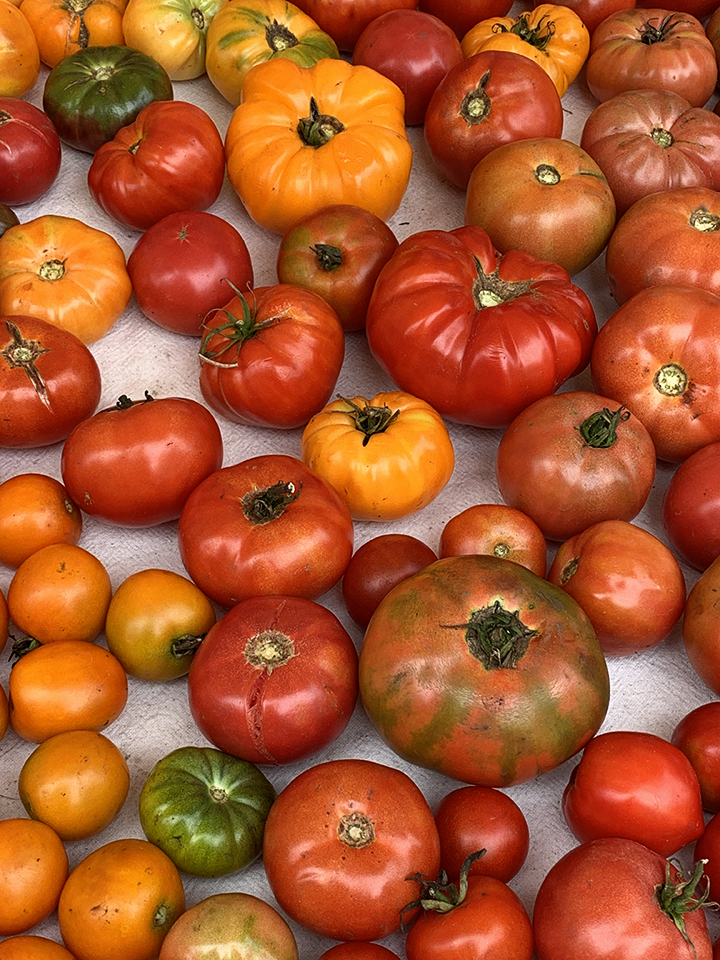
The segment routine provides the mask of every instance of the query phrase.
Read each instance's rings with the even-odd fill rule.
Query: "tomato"
[[[8,629],[10,621],[9,611],[5,594],[1,589],[0,591],[0,653],[5,647],[8,639],[9,633]]]
[[[206,68],[210,81],[230,104],[237,106],[244,97],[243,84],[248,72],[256,65],[278,58],[288,59],[302,68],[311,66],[323,58],[338,59],[339,53],[335,41],[297,4],[289,4],[282,0],[238,0],[220,7],[208,31],[207,41]]]
[[[46,214],[7,230],[0,238],[0,313],[12,316],[28,316],[43,319],[74,334],[86,344],[93,343],[109,331],[128,305],[132,291],[123,250],[115,239],[107,233],[71,217]]]
[[[673,7],[674,11],[680,13],[688,13],[703,21],[704,21],[715,11],[716,7],[715,0],[674,0]],[[653,6],[653,0],[638,0],[638,6],[645,7],[649,7]]]
[[[237,294],[206,318],[199,352],[200,364],[199,383],[205,402],[218,414],[236,423],[292,430],[305,425],[312,415],[320,411],[331,396],[341,370],[345,353],[345,337],[340,321],[332,307],[319,294],[291,284],[277,284]]]
[[[551,868],[541,884],[535,903],[533,922],[538,960],[604,960],[610,956],[635,958],[639,960],[710,960],[712,953],[705,915],[700,907],[707,894],[700,883],[700,873],[686,878],[673,863],[639,843],[613,836],[586,843],[572,849]]]
[[[703,809],[715,813],[720,811],[720,702],[713,701],[702,704],[684,715],[674,728],[670,741],[685,754],[697,774],[700,786]]]
[[[23,11],[36,36],[42,62],[53,68],[64,58],[76,52],[93,47],[104,47],[124,44],[122,22],[127,0],[47,0],[23,0]]]
[[[573,769],[563,794],[562,807],[564,817],[575,837],[582,843],[602,837],[621,837],[641,843],[665,857],[670,856],[687,844],[696,841],[705,829],[698,777],[686,756],[670,742],[654,734],[636,731],[612,731],[596,735],[586,746],[579,762]]]
[[[29,816],[52,827],[63,841],[75,841],[95,836],[108,826],[118,815],[127,797],[130,781],[128,766],[119,748],[110,739],[95,731],[77,730],[60,733],[45,740],[25,760],[18,777],[18,791],[23,805]]]
[[[112,140],[118,131],[132,122],[144,107],[157,100],[173,100],[173,87],[166,70],[154,59],[139,51],[130,49],[124,45],[111,45],[107,47],[90,47],[64,58],[48,73],[43,90],[43,108],[55,125],[61,140],[78,150],[93,153],[103,144]]]
[[[685,605],[686,587],[682,570],[674,555],[663,542],[646,530],[623,520],[606,520],[594,524],[561,544],[548,573],[548,580],[566,590],[580,605],[590,618],[605,655],[627,655],[652,648],[666,639],[679,621]]]
[[[95,411],[101,397],[101,374],[96,360],[86,345],[71,332],[40,318],[28,316],[4,316],[3,321],[7,339],[0,354],[0,395],[3,407],[3,416],[0,422],[0,447],[23,447],[46,446],[65,439],[75,426]]]
[[[181,81],[202,76],[206,69],[206,50],[208,30],[213,18],[225,4],[225,0],[128,0],[122,20],[124,42],[129,47],[141,51],[161,64],[172,81]]]
[[[360,695],[367,714],[383,740],[405,760],[472,784],[500,787],[529,780],[557,766],[579,751],[598,729],[606,714],[609,692],[607,666],[589,620],[573,599],[517,563],[490,556],[472,555],[441,559],[396,586],[378,606],[365,634],[359,661]]]
[[[267,818],[263,846],[263,860],[270,887],[280,906],[291,918],[313,932],[337,940],[377,940],[399,929],[402,909],[419,886],[408,878],[417,871],[434,876],[438,869],[440,853],[439,840],[432,813],[420,789],[405,773],[380,763],[357,759],[331,760],[305,769],[280,792]],[[323,894],[331,888],[332,898]]]
[[[547,568],[547,544],[543,533],[534,520],[521,511],[503,504],[475,504],[450,518],[441,531],[439,553],[440,558],[465,554],[486,554],[518,562],[540,576],[544,578]]]
[[[447,428],[441,416],[425,401],[402,391],[377,394],[373,397],[342,397],[329,403],[311,419],[303,431],[300,448],[301,456],[307,465],[334,487],[347,505],[355,520],[395,520],[417,512],[433,501],[446,486],[452,475],[455,463],[454,447]]]
[[[40,58],[38,45],[33,29],[25,16],[19,8],[7,0],[0,0],[0,97],[21,97],[30,91],[38,79],[40,70]]]
[[[0,741],[3,739],[9,727],[9,704],[6,691],[4,687],[0,685]]]
[[[720,344],[717,339],[717,325],[720,320],[720,296],[699,287],[659,285],[642,290],[616,310],[601,329],[592,351],[591,372],[596,390],[619,401],[644,423],[653,441],[658,459],[680,463],[706,444],[720,440]]]
[[[398,533],[391,533],[373,537],[358,547],[347,566],[342,579],[342,594],[345,605],[354,622],[364,631],[378,604],[393,587],[437,559],[435,552],[424,542],[410,535]]]
[[[354,204],[328,204],[301,218],[287,230],[280,243],[276,265],[279,282],[301,286],[323,297],[336,312],[345,331],[364,330],[367,307],[380,270],[398,247],[398,241],[391,229],[376,215]]]
[[[703,571],[720,555],[720,485],[718,481],[720,462],[720,440],[702,447],[686,459],[671,476],[665,492],[662,504],[662,523],[672,548],[681,558],[697,569]]]
[[[348,941],[343,943],[338,943],[321,954],[320,960],[397,960],[397,955],[385,947],[377,943],[358,941]]]
[[[639,513],[648,499],[656,474],[655,446],[645,425],[622,404],[609,398],[614,394],[599,395],[589,391],[568,391],[536,401],[516,417],[501,438],[496,455],[496,476],[501,495],[508,505],[523,512],[537,524],[549,540],[564,540],[581,532],[594,523],[608,519],[631,520]]]
[[[50,826],[33,820],[20,818],[0,819],[0,878],[4,895],[0,903],[0,935],[5,936],[23,933],[42,921],[56,908],[61,891],[68,875],[68,858],[63,843]]]
[[[68,730],[105,730],[122,712],[128,699],[128,683],[126,674],[117,658],[101,646],[82,641],[66,640],[39,646],[22,655],[12,668],[9,680],[10,718],[13,729],[23,739],[33,742],[42,742],[50,737]]]
[[[615,226],[616,210],[612,191],[601,169],[583,149],[571,141],[550,137],[511,141],[496,147],[475,166],[468,182],[464,221],[486,230],[495,246],[502,252],[521,250],[540,259],[558,263],[572,276],[589,266],[605,248]]]
[[[708,687],[720,696],[720,606],[717,601],[720,590],[720,560],[715,560],[700,576],[690,591],[686,603],[682,627],[684,645],[689,660],[693,668]]]
[[[340,50],[349,52],[353,50],[363,30],[376,18],[389,11],[399,9],[408,10],[417,7],[417,0],[300,0],[296,5],[314,19],[320,27],[332,36]]]
[[[618,11],[632,8],[636,6],[636,0],[569,0],[564,4],[579,15],[585,24],[591,36],[599,24],[608,16]],[[534,6],[539,5],[539,0],[534,0]]]
[[[35,552],[22,562],[13,575],[7,594],[8,606],[12,620],[18,628],[40,643],[74,640],[92,642],[104,629],[106,615],[112,594],[112,587],[109,575],[103,563],[92,553],[73,543],[58,543],[48,545]]]
[[[463,0],[462,5],[454,0],[420,0],[418,8],[436,16],[449,25],[461,39],[473,26],[482,20],[491,17],[504,17],[508,12],[512,4],[509,0]]]
[[[88,187],[93,198],[103,211],[123,225],[143,231],[169,214],[193,210],[205,210],[217,200],[224,180],[225,168],[223,140],[214,122],[203,109],[190,102],[169,100],[152,102],[143,108],[132,123],[118,131],[113,139],[97,148],[88,172]]]
[[[63,481],[69,493],[85,512],[108,523],[134,527],[147,527],[177,519],[189,495],[204,479],[221,466],[223,457],[223,440],[215,418],[203,405],[190,398],[167,397],[155,400],[147,393],[144,400],[132,400],[123,394],[114,407],[105,409],[79,424],[68,437],[62,449],[61,468]]]
[[[19,220],[17,216],[14,212],[8,205],[1,201],[0,202],[0,237],[11,227],[19,224]]]
[[[71,954],[57,942],[41,936],[27,934],[9,938],[0,943],[0,960],[74,960]]]
[[[300,218],[331,203],[356,204],[386,221],[397,211],[408,184],[412,162],[412,152],[404,122],[404,99],[401,89],[371,68],[328,57],[307,68],[283,58],[258,64],[244,80],[242,102],[234,111],[225,136],[228,178],[251,218],[262,227],[283,236]]]
[[[695,844],[694,857],[696,861],[705,861],[704,866],[705,874],[711,888],[716,890],[720,884],[720,819],[716,814],[708,822],[702,835]]]
[[[353,52],[353,63],[371,67],[397,84],[405,96],[405,121],[407,126],[423,124],[427,107],[435,88],[451,68],[462,62],[464,58],[459,40],[452,29],[436,17],[419,10],[401,8],[387,11],[370,22],[364,29],[356,43]]]
[[[210,748],[188,746],[174,750],[156,763],[142,786],[139,802],[140,823],[147,838],[167,854],[179,869],[190,874],[205,877],[216,877],[242,870],[260,855],[265,822],[276,791],[261,771],[251,763]]]
[[[0,200],[14,205],[32,202],[45,194],[55,181],[59,172],[61,163],[61,143],[54,126],[45,113],[32,104],[17,98],[0,98],[0,174]]]
[[[587,118],[583,126],[580,144],[602,170],[613,192],[619,218],[636,201],[649,194],[678,188],[699,186],[716,190],[720,185],[720,117],[710,110],[692,106],[685,98],[669,90],[625,90],[596,107]]]
[[[441,844],[441,867],[452,881],[460,878],[462,867],[468,857],[482,849],[486,852],[469,864],[469,875],[489,876],[506,883],[516,875],[526,861],[529,850],[529,827],[524,814],[518,805],[510,796],[495,788],[476,785],[454,788],[441,799],[434,813]]]
[[[313,601],[291,596],[259,596],[246,599],[233,606],[209,632],[195,656],[188,677],[188,696],[191,713],[202,734],[221,750],[252,763],[279,764],[294,762],[313,755],[335,741],[347,726],[357,701],[357,653],[351,638],[333,612]]]
[[[229,283],[243,291],[253,286],[253,269],[249,251],[241,234],[226,220],[208,212],[188,210],[169,214],[150,226],[137,241],[128,259],[127,268],[138,304],[145,316],[165,329],[191,336],[202,336],[204,318],[211,310],[221,307],[229,300]]]
[[[0,483],[0,562],[15,569],[33,553],[45,546],[55,543],[77,544],[80,538],[83,524],[81,511],[69,496],[63,485],[53,477],[38,473],[24,473],[15,475]]]
[[[476,226],[447,231],[431,230],[413,234],[401,243],[379,276],[367,313],[366,331],[371,353],[400,389],[429,402],[443,418],[477,426],[502,427],[534,400],[551,393],[586,366],[598,325],[589,299],[562,268],[516,251],[501,256],[486,233]]]
[[[465,59],[448,71],[435,90],[425,113],[424,130],[425,140],[434,162],[443,176],[462,189],[467,188],[471,173],[479,161],[499,145],[521,139],[561,136],[564,118],[560,96],[548,74],[534,61],[517,53],[500,50],[487,50]]]
[[[601,102],[627,90],[650,89],[669,90],[683,96],[692,106],[703,107],[713,92],[718,76],[718,69],[713,48],[700,21],[692,15],[659,8],[643,8],[639,6],[623,9],[611,14],[594,30],[585,72],[586,81],[592,95]]]
[[[241,950],[249,956],[261,956],[270,960],[298,960],[298,948],[293,932],[285,920],[274,907],[253,895],[241,892],[212,894],[192,906],[175,921],[160,949],[159,960],[201,960],[214,945],[221,952]]]
[[[150,681],[167,681],[187,674],[196,650],[216,620],[215,611],[209,599],[188,579],[170,570],[150,568],[139,571],[125,579],[114,592],[107,612],[105,634],[108,648],[119,660],[129,675]]]
[[[250,597],[268,595],[293,595],[315,600],[339,581],[353,552],[354,529],[348,508],[333,488],[297,458],[278,454],[269,454],[251,458],[215,472],[198,486],[187,500],[178,524],[180,557],[188,573],[208,597],[226,608]]]
[[[175,921],[185,910],[185,898],[182,882],[176,867],[163,851],[143,839],[119,839],[95,848],[72,871],[62,891],[58,907],[58,920],[63,941],[78,960],[116,960],[119,954],[126,960],[153,960],[157,955],[163,940]]]

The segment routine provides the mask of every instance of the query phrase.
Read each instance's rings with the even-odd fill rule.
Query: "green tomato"
[[[216,877],[235,872],[245,867],[258,857],[262,849],[265,822],[275,797],[274,787],[254,764],[214,749],[189,746],[174,750],[155,765],[142,788],[139,801],[140,822],[147,839],[162,849],[181,871],[197,876]]]

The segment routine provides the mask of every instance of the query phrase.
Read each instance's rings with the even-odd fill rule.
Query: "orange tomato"
[[[11,619],[20,630],[41,643],[63,640],[93,641],[104,629],[106,614],[113,593],[110,578],[102,562],[85,549],[74,544],[63,543],[48,545],[29,556],[17,569],[10,583],[7,598]]]
[[[0,942],[0,960],[75,960],[71,953],[64,947],[58,943],[43,936],[31,935],[19,935]]]
[[[173,923],[185,911],[185,896],[180,874],[171,859],[151,842],[139,839],[120,839],[103,845],[92,852],[72,871],[62,890],[58,907],[59,926],[64,942],[78,960],[153,960],[158,954],[161,944]]]
[[[68,857],[63,843],[50,826],[30,819],[10,818],[0,821],[0,935],[5,936],[23,933],[42,921],[55,909],[68,875]]]
[[[2,590],[0,590],[0,652],[2,652],[7,642],[9,634],[9,626],[10,616],[6,598]]]
[[[9,705],[7,695],[4,687],[0,686],[0,739],[1,741],[7,731],[9,724]]]
[[[20,799],[29,816],[52,827],[63,841],[86,839],[99,833],[115,819],[127,798],[130,781],[128,766],[119,748],[110,739],[95,731],[77,730],[61,733],[47,739],[33,751],[22,766],[18,781]]]
[[[37,647],[24,655],[14,665],[9,676],[10,721],[15,732],[24,739],[38,743],[67,730],[102,730],[115,720],[125,707],[128,695],[127,677],[119,661],[109,651],[95,644],[70,640]]]
[[[23,12],[31,26],[37,41],[41,61],[52,68],[64,58],[86,47],[120,45],[124,44],[122,20],[127,0],[21,0]]]
[[[80,509],[71,499],[62,483],[51,476],[35,473],[23,473],[9,478],[0,484],[0,562],[15,569],[34,552],[50,544],[61,543],[77,544],[81,536],[83,520]]]
[[[38,45],[32,27],[18,6],[8,0],[0,0],[0,97],[21,97],[33,87],[39,76],[40,60]]]

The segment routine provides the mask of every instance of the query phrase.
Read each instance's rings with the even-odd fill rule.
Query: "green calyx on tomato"
[[[286,25],[278,23],[277,19],[274,19],[272,23],[267,25],[265,33],[268,45],[275,53],[286,50],[298,45],[299,41],[296,35],[292,33]]]
[[[310,97],[310,115],[299,120],[297,126],[297,133],[306,145],[318,148],[329,142],[335,135],[342,132],[345,128],[344,124],[336,117],[320,113],[315,98]]]
[[[468,622],[464,624],[452,625],[450,629],[466,629],[465,638],[470,653],[488,670],[515,668],[526,652],[531,638],[539,635],[539,631],[528,628],[519,617],[519,611],[511,612],[504,608],[500,600],[496,600],[493,605],[473,611]]]
[[[651,21],[647,21],[639,28],[640,38],[640,42],[649,45],[666,40],[674,27],[681,22],[681,19],[672,20],[677,15],[670,13],[664,17],[658,26],[653,26]]]
[[[472,293],[476,308],[480,310],[486,307],[494,307],[524,295],[531,289],[533,281],[529,280],[521,280],[511,281],[502,279],[497,269],[491,273],[486,273],[477,257],[474,258],[477,273],[477,277],[473,282]]]
[[[416,882],[421,886],[421,893],[420,897],[406,905],[401,914],[401,930],[404,926],[403,921],[405,914],[421,906],[424,911],[432,911],[440,913],[447,913],[464,902],[468,889],[468,876],[472,864],[486,854],[486,850],[482,849],[468,855],[462,865],[458,883],[449,882],[446,871],[441,870],[434,881],[429,880],[418,873],[407,879]]]
[[[241,501],[243,512],[246,518],[254,525],[262,525],[280,517],[285,511],[288,505],[299,497],[300,490],[291,482],[279,481],[273,485],[260,489],[254,489],[246,494]]]
[[[239,349],[243,343],[254,337],[260,332],[278,321],[280,317],[276,315],[259,322],[257,320],[257,311],[253,311],[244,295],[231,283],[233,289],[242,306],[242,317],[238,318],[232,312],[225,308],[221,311],[227,317],[227,321],[211,328],[203,337],[199,350],[200,360],[222,367],[238,367],[237,350],[236,358],[232,363],[217,359],[233,347]],[[225,338],[219,350],[209,350],[209,343],[213,338],[220,335]]]
[[[535,26],[530,26],[527,13],[518,17],[509,29],[503,24],[499,23],[495,25],[494,30],[498,33],[511,32],[538,50],[546,50],[554,35],[556,28],[554,22],[542,17]]]
[[[366,403],[362,408],[352,400],[341,397],[344,403],[351,407],[350,416],[354,419],[356,428],[364,434],[362,445],[366,447],[372,435],[385,432],[397,419],[400,413],[399,409],[393,412],[387,404],[380,406]]]
[[[704,868],[707,861],[699,860],[695,865],[693,872],[689,878],[685,878],[681,868],[676,864],[680,872],[681,881],[675,885],[671,880],[670,861],[665,866],[665,880],[663,884],[656,887],[656,899],[661,909],[672,921],[685,940],[692,948],[695,954],[695,947],[686,931],[685,916],[688,912],[693,912],[705,906],[716,906],[713,902],[708,900],[710,889],[709,883],[706,883],[704,891],[697,897],[696,893],[698,885],[705,875]]]
[[[623,405],[615,411],[611,411],[606,407],[593,413],[580,423],[577,429],[586,445],[600,449],[606,449],[614,445],[618,440],[617,429],[620,422],[627,421],[632,414]]]
[[[331,271],[336,269],[342,265],[343,259],[341,248],[330,244],[318,243],[310,248],[315,254],[317,258],[318,264],[323,271]]]
[[[6,326],[12,338],[4,350],[0,351],[0,355],[4,358],[10,368],[22,368],[29,378],[38,397],[46,408],[51,408],[45,381],[36,364],[38,358],[49,351],[37,341],[24,338],[19,329],[11,320],[6,320]]]
[[[465,94],[461,103],[459,113],[468,125],[472,126],[481,122],[489,115],[492,102],[485,90],[491,76],[491,71],[488,69],[479,80],[477,87]]]

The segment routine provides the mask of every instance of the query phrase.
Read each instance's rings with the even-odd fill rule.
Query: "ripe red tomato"
[[[510,0],[463,0],[462,4],[454,0],[420,0],[418,5],[419,9],[433,14],[452,27],[456,34],[461,38],[475,25],[485,19],[505,16],[509,11],[512,4]]]
[[[570,8],[581,18],[591,34],[604,19],[617,11],[630,9],[636,6],[636,0],[568,0],[564,5]],[[544,0],[534,0],[533,6],[539,6]]]
[[[720,554],[720,440],[700,448],[679,466],[671,477],[665,492],[662,505],[662,522],[670,543],[676,553],[692,566],[703,572]]]
[[[313,19],[319,27],[333,38],[341,51],[352,51],[361,33],[369,23],[387,11],[398,9],[416,9],[417,0],[298,0],[296,5]]]
[[[399,929],[402,910],[420,887],[407,879],[417,872],[434,876],[439,868],[440,844],[432,813],[421,791],[407,775],[397,769],[368,760],[344,759],[325,762],[305,769],[282,790],[272,806],[265,825],[263,859],[269,884],[281,908],[294,920],[315,933],[337,940],[377,940]]]
[[[230,284],[243,292],[253,287],[253,270],[249,252],[242,236],[230,223],[211,213],[189,210],[169,214],[150,226],[136,243],[128,259],[127,268],[140,309],[150,319],[162,327],[188,336],[202,336],[203,320],[210,311],[227,303],[231,296]]]
[[[541,577],[545,576],[547,569],[547,545],[545,537],[537,524],[528,516],[521,511],[503,504],[479,504],[470,507],[451,518],[444,526],[440,538],[439,557],[467,554],[486,554],[511,560],[525,566]]]
[[[717,601],[720,590],[720,558],[714,561],[701,575],[690,591],[686,602],[683,620],[683,640],[689,661],[697,673],[709,688],[720,696],[720,605]]]
[[[703,704],[687,713],[676,725],[670,741],[687,756],[697,774],[700,785],[703,809],[715,813],[720,811],[720,701],[713,701]]]
[[[109,523],[134,527],[152,526],[178,518],[187,498],[197,485],[221,466],[223,455],[222,436],[213,415],[201,404],[189,398],[153,398],[147,395],[144,400],[134,401],[125,396],[120,398],[115,407],[108,408],[79,424],[66,440],[62,450],[61,467],[63,481],[70,495],[83,511]]]
[[[705,828],[698,778],[690,762],[681,750],[668,741],[654,734],[636,731],[612,731],[596,735],[585,747],[579,763],[573,768],[562,798],[563,815],[575,837],[582,843],[602,837],[621,837],[641,843],[665,857],[671,856],[687,844],[696,841]]]
[[[716,813],[709,821],[702,835],[695,844],[694,853],[695,861],[705,861],[704,870],[711,890],[720,888],[720,817]]]
[[[332,612],[314,601],[288,596],[259,596],[240,601],[210,629],[193,659],[188,677],[188,692],[191,714],[204,736],[224,752],[256,764],[280,764],[294,762],[313,755],[336,740],[346,727],[357,701],[357,652],[349,635]]]
[[[44,195],[57,178],[61,164],[61,142],[54,125],[48,116],[40,109],[27,101],[18,98],[0,97],[0,201],[13,205],[29,203]]]
[[[322,953],[319,960],[397,960],[397,955],[387,948],[377,943],[358,941],[349,941],[343,943],[339,943]]]

